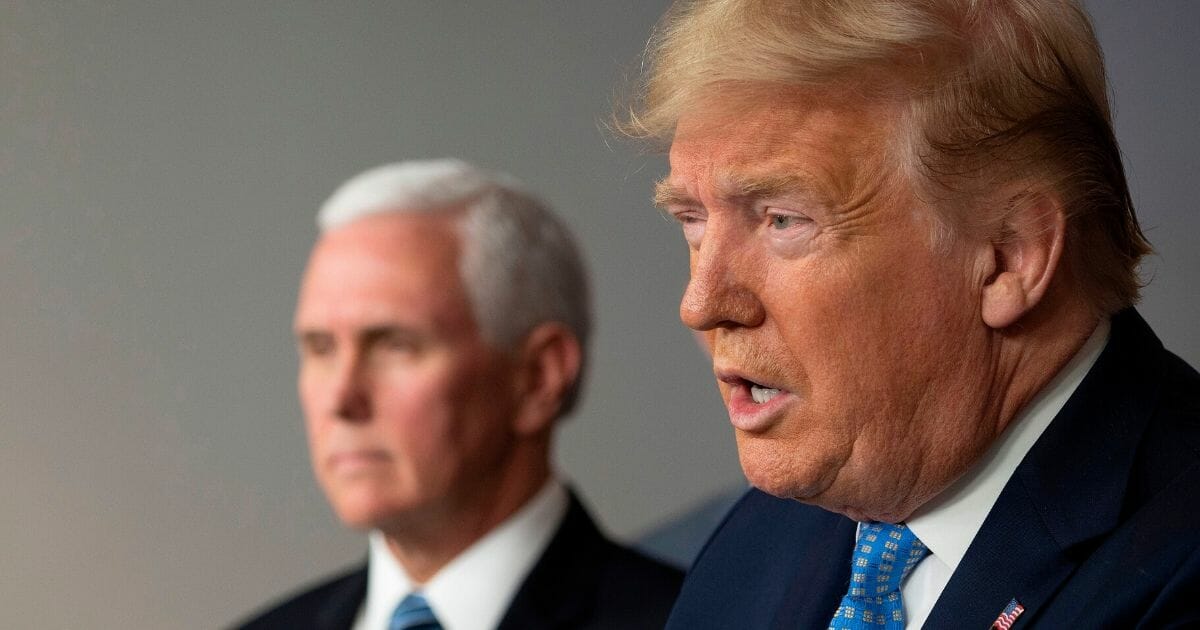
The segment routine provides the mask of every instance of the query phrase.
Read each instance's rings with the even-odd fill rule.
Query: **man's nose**
[[[358,352],[341,360],[336,373],[331,405],[333,413],[339,419],[354,422],[361,422],[369,419],[372,414],[372,407],[370,381],[363,358]]]
[[[703,331],[716,328],[753,327],[762,323],[765,314],[762,305],[753,289],[755,278],[761,275],[761,263],[756,261],[749,243],[735,231],[710,220],[698,249],[692,251],[691,275],[680,305],[680,317],[685,325],[697,331]]]

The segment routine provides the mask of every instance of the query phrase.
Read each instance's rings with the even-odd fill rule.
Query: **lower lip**
[[[773,426],[781,414],[784,407],[792,403],[796,398],[795,394],[787,391],[781,391],[771,399],[763,403],[756,403],[753,399],[750,391],[750,387],[744,384],[732,385],[727,406],[731,424],[737,429],[744,432],[755,433],[764,432]]]
[[[389,459],[386,453],[379,451],[361,451],[357,452],[342,453],[331,456],[328,461],[330,469],[338,473],[351,474],[368,470],[387,463]]]

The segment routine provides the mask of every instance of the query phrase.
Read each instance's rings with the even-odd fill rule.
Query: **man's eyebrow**
[[[654,191],[653,200],[654,206],[664,209],[670,206],[689,205],[696,205],[697,201],[683,188],[675,185],[665,180],[661,180],[655,184]]]
[[[728,174],[719,178],[719,198],[725,201],[740,201],[795,195],[818,199],[823,198],[814,178],[802,173],[783,174],[759,176]],[[674,205],[698,205],[698,201],[683,188],[664,180],[655,184],[654,205],[663,208]]]
[[[397,338],[413,342],[421,341],[425,335],[420,331],[410,326],[390,323],[382,323],[366,326],[358,330],[354,336],[355,342],[369,345],[386,339]],[[313,343],[333,337],[335,333],[319,328],[299,328],[294,332],[297,343]]]
[[[293,334],[297,341],[302,341],[330,335],[331,334],[326,331],[315,328],[301,327],[294,327]]]
[[[409,341],[418,341],[423,337],[422,333],[409,326],[398,324],[381,324],[367,327],[358,334],[365,343],[373,343],[384,339],[395,338],[403,339]]]
[[[294,333],[294,342],[298,348],[305,349],[310,349],[324,347],[331,343],[333,339],[333,335],[326,331],[311,329],[297,329]]]

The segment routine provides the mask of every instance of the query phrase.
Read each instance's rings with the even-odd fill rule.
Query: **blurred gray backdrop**
[[[295,288],[312,238],[314,207],[346,177],[383,161],[455,155],[516,174],[545,195],[577,231],[593,268],[599,322],[584,406],[560,434],[559,462],[614,534],[633,539],[742,481],[729,428],[704,359],[675,315],[687,270],[682,239],[647,203],[651,182],[665,173],[665,160],[610,138],[599,126],[624,75],[635,74],[644,40],[667,2],[639,0],[442,2],[83,2],[0,0],[0,512],[0,626],[8,628],[218,628],[301,582],[360,559],[364,542],[338,526],[310,477],[294,384],[295,356],[289,331]],[[1122,141],[1142,221],[1159,254],[1148,263],[1143,312],[1171,348],[1200,365],[1197,177],[1200,3],[1089,1],[1108,56]]]

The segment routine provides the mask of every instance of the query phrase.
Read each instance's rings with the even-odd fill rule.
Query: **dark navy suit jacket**
[[[543,554],[520,587],[499,625],[498,630],[550,630],[554,629],[635,630],[661,630],[682,581],[681,572],[614,543],[601,533],[573,492],[566,516]],[[240,626],[241,630],[346,630],[350,628],[366,595],[367,569],[365,564],[351,572],[328,581],[293,597]]]
[[[1200,374],[1166,349],[1132,308],[1114,316],[1110,340],[1088,375],[1016,469],[933,609],[924,627],[935,629],[987,629],[1014,597],[1025,608],[1012,629],[1170,628],[1200,627]],[[686,580],[667,627],[676,630],[786,628],[790,629],[826,628],[848,584],[856,523],[837,514],[751,490],[733,509],[709,541]]]

